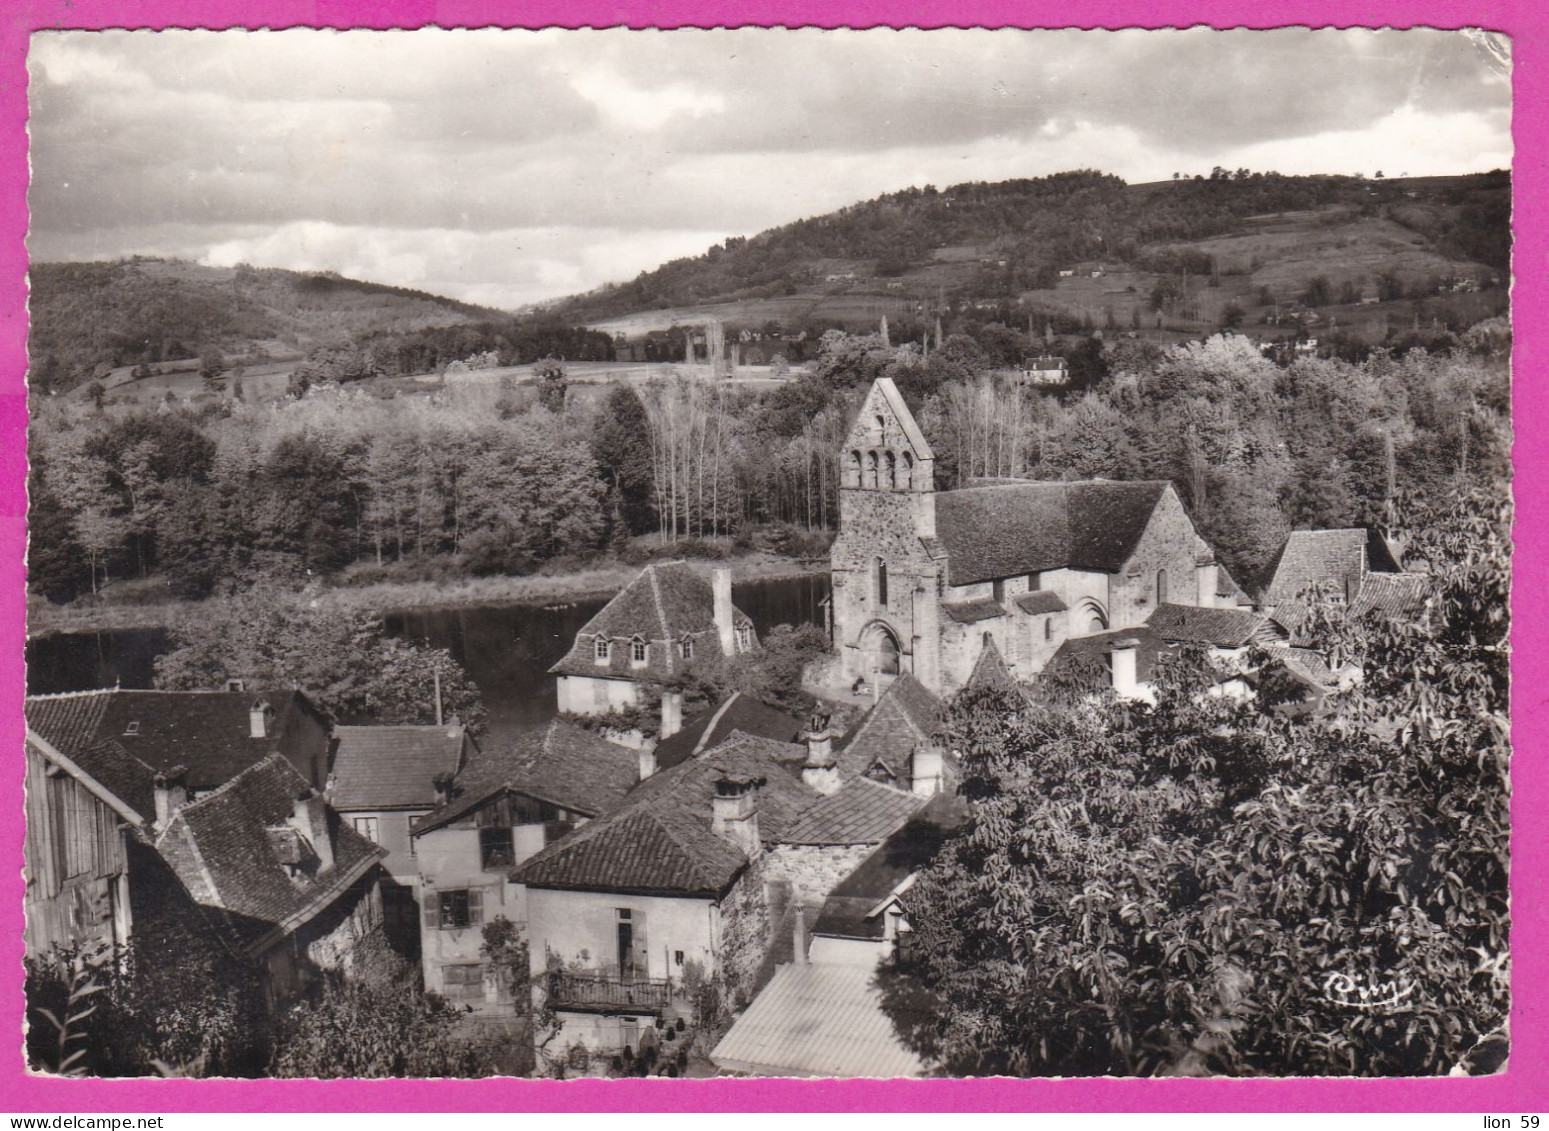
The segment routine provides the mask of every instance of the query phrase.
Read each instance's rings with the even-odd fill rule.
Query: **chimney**
[[[805,921],[805,908],[798,897],[793,902],[793,932],[792,936],[793,950],[793,964],[798,965],[806,965],[808,961]]]
[[[443,772],[435,775],[432,782],[435,793],[437,806],[450,805],[455,774]]]
[[[715,782],[715,794],[712,800],[712,831],[736,845],[751,859],[758,855],[762,848],[758,824],[756,797],[761,780],[746,776],[727,774]]]
[[[1140,642],[1133,638],[1126,638],[1115,642],[1111,652],[1111,669],[1113,689],[1118,696],[1128,699],[1138,697],[1137,666],[1137,653]]]
[[[926,797],[934,796],[940,790],[943,773],[943,758],[941,750],[932,743],[927,742],[916,746],[911,757],[912,792],[916,795]]]
[[[655,774],[658,768],[658,764],[653,748],[638,750],[638,764],[639,780],[643,781]]]
[[[806,737],[807,755],[802,771],[802,780],[815,791],[825,796],[835,793],[841,784],[833,747],[834,735],[829,724],[829,715],[818,713],[811,717]]]
[[[734,617],[732,599],[731,570],[725,567],[716,567],[712,574],[712,583],[714,598],[714,619],[720,640],[722,651],[725,656],[735,655]]]
[[[682,693],[678,691],[664,691],[661,700],[661,722],[659,736],[662,741],[669,738],[682,730]]]
[[[174,814],[188,799],[186,783],[187,767],[179,765],[154,775],[153,782],[155,831],[164,829]]]
[[[323,798],[309,788],[296,796],[289,824],[299,832],[308,842],[319,861],[319,872],[328,871],[334,867],[335,862],[328,824],[327,807]]]
[[[273,712],[272,707],[266,699],[261,699],[254,702],[250,708],[250,737],[257,739],[263,739],[269,736],[269,727]]]
[[[1216,605],[1218,583],[1217,564],[1213,556],[1201,554],[1197,561],[1196,570],[1197,592],[1196,604],[1200,607],[1209,608]]]

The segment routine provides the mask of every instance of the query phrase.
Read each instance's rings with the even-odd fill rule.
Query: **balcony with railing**
[[[672,1003],[672,986],[668,980],[643,978],[623,979],[617,975],[593,972],[553,971],[547,975],[548,1004],[550,1009],[586,1012],[611,1013],[617,1012],[662,1014]]]

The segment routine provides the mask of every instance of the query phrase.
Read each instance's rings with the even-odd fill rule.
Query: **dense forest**
[[[646,309],[792,293],[816,279],[827,261],[869,261],[878,276],[896,276],[930,260],[934,248],[969,244],[996,250],[996,269],[973,281],[977,292],[1003,293],[1051,286],[1059,268],[1084,260],[1105,258],[1142,265],[1166,253],[1166,246],[1236,231],[1246,217],[1346,204],[1373,214],[1385,209],[1399,222],[1420,231],[1442,255],[1506,271],[1509,254],[1509,175],[1503,172],[1458,179],[1444,188],[1406,189],[1407,182],[1331,176],[1303,177],[1217,168],[1210,174],[1133,187],[1116,177],[1092,171],[1062,173],[1040,178],[908,189],[748,237],[729,238],[697,257],[674,260],[625,284],[611,285],[548,308],[551,316],[570,321],[595,321]],[[1424,196],[1429,208],[1409,207],[1411,193]]]
[[[1282,367],[1234,335],[1164,349],[1137,342],[1085,349],[1082,391],[1043,393],[996,374],[996,360],[970,335],[952,335],[926,358],[917,348],[831,330],[799,377],[763,393],[677,375],[615,385],[597,400],[569,396],[563,368],[551,365],[536,391],[512,381],[444,385],[430,394],[385,399],[353,385],[329,386],[259,407],[227,394],[198,410],[168,405],[150,413],[106,414],[83,402],[44,404],[32,427],[30,585],[38,593],[63,601],[124,578],[161,577],[182,597],[239,591],[258,583],[515,573],[566,567],[610,553],[623,557],[755,545],[801,554],[820,553],[836,521],[838,455],[859,397],[878,374],[896,379],[933,445],[942,488],[981,476],[1168,478],[1241,583],[1258,583],[1292,527],[1387,524],[1401,499],[1472,481],[1497,491],[1509,477],[1509,329],[1497,319],[1425,348],[1373,351],[1362,360],[1304,358]]]

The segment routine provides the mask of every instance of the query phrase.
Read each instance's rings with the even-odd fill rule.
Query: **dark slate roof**
[[[800,814],[781,838],[784,844],[815,846],[877,844],[893,833],[927,802],[925,798],[861,778],[853,778],[834,793],[815,801]]]
[[[1146,622],[1150,629],[1166,641],[1174,643],[1199,643],[1225,648],[1243,647],[1252,640],[1267,641],[1275,635],[1266,617],[1247,610],[1232,608],[1210,608],[1164,603],[1155,609]]]
[[[1142,683],[1149,681],[1158,656],[1169,648],[1168,643],[1149,627],[1143,625],[1067,639],[1054,654],[1055,661],[1064,656],[1104,657],[1112,653],[1116,644],[1130,638],[1136,641],[1136,680]]]
[[[1067,611],[1068,607],[1063,598],[1054,591],[1041,589],[1022,594],[1014,598],[1014,602],[1022,611],[1032,615],[1040,615]]]
[[[1266,595],[1269,603],[1288,602],[1313,583],[1331,587],[1335,595],[1343,598],[1355,593],[1365,572],[1396,573],[1400,568],[1386,542],[1377,531],[1365,528],[1292,531],[1283,549]]]
[[[882,916],[870,913],[913,874],[933,861],[943,842],[961,827],[967,816],[967,805],[962,799],[940,792],[833,888],[823,905],[812,934],[845,938],[881,939],[886,925]]]
[[[338,726],[334,728],[335,745],[330,802],[339,811],[417,809],[429,810],[437,804],[434,780],[441,773],[456,774],[461,767],[466,746],[471,742],[463,726],[455,725]]]
[[[113,689],[28,697],[25,707],[28,725],[65,755],[113,738],[128,752],[159,772],[180,765],[186,767],[188,788],[201,792],[218,787],[274,752],[282,754],[304,775],[314,763],[325,766],[328,741],[327,725],[299,691],[174,691]],[[250,738],[250,709],[256,701],[267,701],[273,712],[266,738]]]
[[[951,619],[960,623],[969,624],[1006,615],[1006,611],[1000,603],[990,598],[977,598],[967,600],[941,603],[940,607]]]
[[[1430,588],[1430,579],[1428,575],[1416,573],[1371,573],[1364,578],[1349,611],[1352,616],[1359,617],[1374,611],[1390,616],[1413,616],[1422,609]]]
[[[794,771],[805,756],[805,748],[736,733],[704,754],[640,782],[622,808],[584,824],[511,871],[513,882],[544,888],[712,897],[723,895],[749,861],[739,847],[712,831],[712,800],[717,779],[728,774],[762,779],[756,802],[761,840],[766,844],[775,844],[817,795]]]
[[[569,652],[549,670],[551,674],[610,677],[637,680],[647,677],[660,678],[681,669],[685,662],[678,649],[683,637],[693,637],[696,657],[720,653],[720,641],[714,619],[714,596],[711,581],[686,562],[676,561],[648,565],[579,630]],[[632,666],[630,642],[638,635],[650,644],[646,666]],[[594,659],[594,639],[601,634],[614,642],[609,664],[597,664]],[[734,622],[752,629],[751,617],[733,607]]]
[[[114,739],[74,752],[72,761],[99,783],[111,792],[148,822],[155,820],[155,785],[156,771],[131,754]]]
[[[1127,562],[1168,485],[1165,481],[1112,482],[1108,481],[1072,482],[1015,481],[942,492],[936,496],[936,533],[949,558],[949,584],[959,585],[1061,568],[1117,572]]]
[[[676,734],[659,742],[654,751],[659,769],[670,768],[718,744],[735,731],[783,742],[794,742],[804,734],[804,726],[800,721],[739,692],[734,693],[714,707],[698,715]]]
[[[986,641],[965,685],[966,690],[994,689],[1015,691],[1019,689],[1019,685],[992,639]]]
[[[240,945],[258,952],[328,907],[387,853],[324,808],[335,864],[328,870],[304,871],[294,880],[282,859],[299,846],[298,839],[270,833],[286,827],[298,797],[312,792],[307,781],[280,755],[271,755],[203,798],[181,807],[156,841],[156,848],[199,904],[219,910]]]
[[[911,771],[911,754],[916,745],[929,740],[941,714],[941,701],[907,673],[897,677],[874,705],[846,737],[837,755],[838,768],[844,779],[865,775],[873,766],[880,765],[895,781],[908,782]]]
[[[454,782],[451,803],[424,816],[413,828],[417,835],[458,819],[490,799],[506,792],[522,794],[592,818],[618,806],[639,779],[639,757],[637,752],[608,741],[594,733],[562,719],[555,719],[541,730],[529,732],[512,742],[486,751],[474,746],[466,765]]]

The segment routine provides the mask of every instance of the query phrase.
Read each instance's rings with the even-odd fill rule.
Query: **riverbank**
[[[544,606],[607,598],[624,586],[643,567],[612,563],[568,573],[470,578],[444,582],[380,582],[362,586],[323,588],[317,600],[338,607],[386,614],[486,606]],[[28,634],[36,639],[58,634],[163,629],[197,614],[204,607],[223,598],[194,601],[166,600],[116,604],[110,599],[57,605],[35,598],[28,598]],[[700,567],[730,566],[735,581],[776,580],[827,572],[827,560],[804,561],[759,550],[721,560],[690,559]]]

